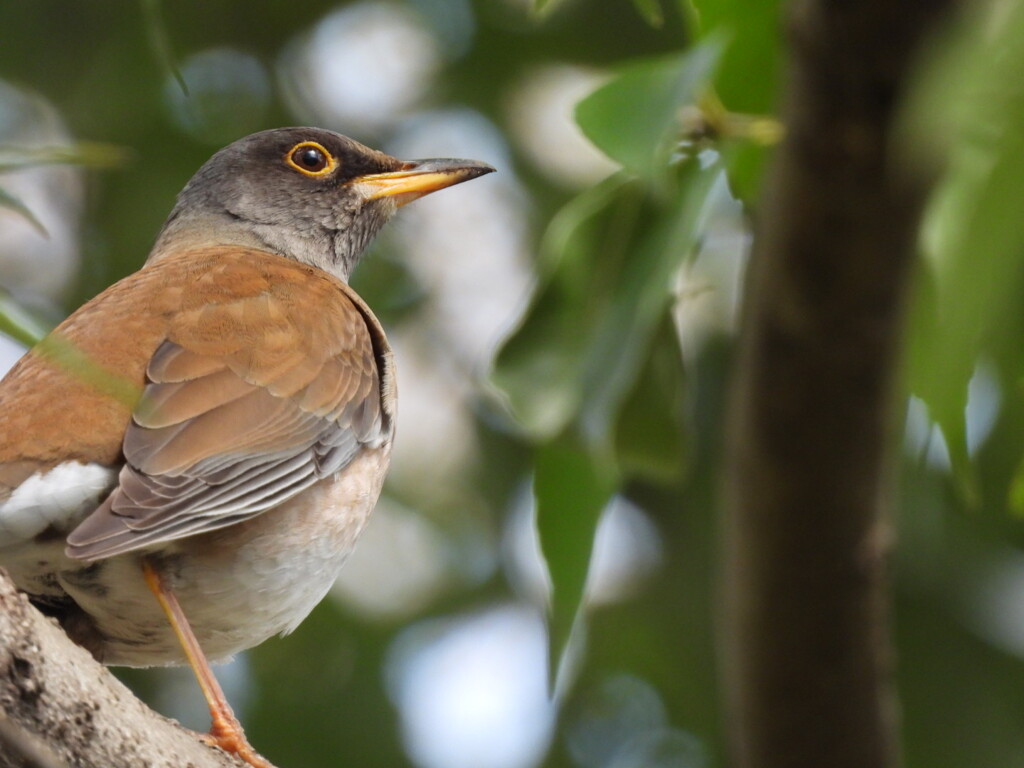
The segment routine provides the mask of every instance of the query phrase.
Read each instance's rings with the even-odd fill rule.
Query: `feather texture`
[[[344,468],[363,447],[377,448],[389,440],[393,429],[394,394],[390,352],[377,320],[346,284],[319,270],[271,254],[239,248],[207,248],[164,259],[108,289],[54,331],[58,339],[84,355],[106,375],[136,388],[136,396],[126,403],[66,361],[35,352],[26,357],[0,386],[0,398],[46,392],[50,402],[39,402],[40,409],[54,411],[54,395],[75,409],[54,420],[60,429],[69,423],[86,425],[82,432],[40,435],[36,425],[47,423],[36,411],[32,429],[17,434],[18,415],[0,410],[0,483],[8,473],[17,481],[29,469],[46,470],[55,438],[61,456],[116,467],[124,458],[116,489],[68,535],[68,556],[78,559],[98,559],[230,525],[264,512]],[[129,316],[127,296],[152,310],[143,318]],[[35,446],[50,437],[46,451]]]

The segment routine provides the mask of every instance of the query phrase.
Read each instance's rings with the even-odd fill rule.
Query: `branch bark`
[[[756,234],[728,433],[724,667],[735,761],[738,768],[880,768],[899,764],[898,721],[892,687],[886,573],[888,536],[883,509],[887,495],[886,459],[895,407],[895,370],[919,217],[928,180],[909,171],[894,128],[915,53],[952,0],[805,0],[790,6],[791,58],[783,116],[788,132],[765,188]]]
[[[0,569],[0,709],[2,713],[0,735],[0,768],[73,766],[83,768],[235,768],[240,764],[224,753],[200,743],[195,734],[149,709],[85,650],[71,642],[55,622],[39,614]],[[36,742],[46,745],[40,751]]]

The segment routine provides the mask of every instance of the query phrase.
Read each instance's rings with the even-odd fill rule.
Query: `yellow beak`
[[[430,160],[408,161],[400,170],[357,177],[352,183],[368,187],[367,199],[394,198],[399,207],[427,194],[496,171],[493,167],[484,163],[470,160],[454,159],[428,159]]]

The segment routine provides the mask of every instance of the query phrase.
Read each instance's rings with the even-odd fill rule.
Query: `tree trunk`
[[[889,635],[886,563],[889,535],[884,513],[888,492],[888,459],[897,404],[895,370],[926,179],[911,170],[895,126],[911,66],[924,38],[952,3],[945,0],[807,0],[790,5],[791,56],[783,115],[787,133],[769,177],[758,215],[736,378],[732,392],[726,481],[726,575],[724,679],[731,708],[728,718],[737,768],[880,768],[899,765],[898,723]]]

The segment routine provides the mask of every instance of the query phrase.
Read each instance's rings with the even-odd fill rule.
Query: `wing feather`
[[[125,461],[116,490],[68,536],[68,555],[82,559],[102,558],[232,525],[267,510],[345,467],[365,445],[381,445],[392,433],[390,352],[375,319],[348,288],[336,291],[326,310],[318,306],[317,326],[312,334],[302,332],[309,308],[305,303],[271,291],[183,310],[171,322],[168,336],[149,360],[146,388],[126,432],[123,446]]]

